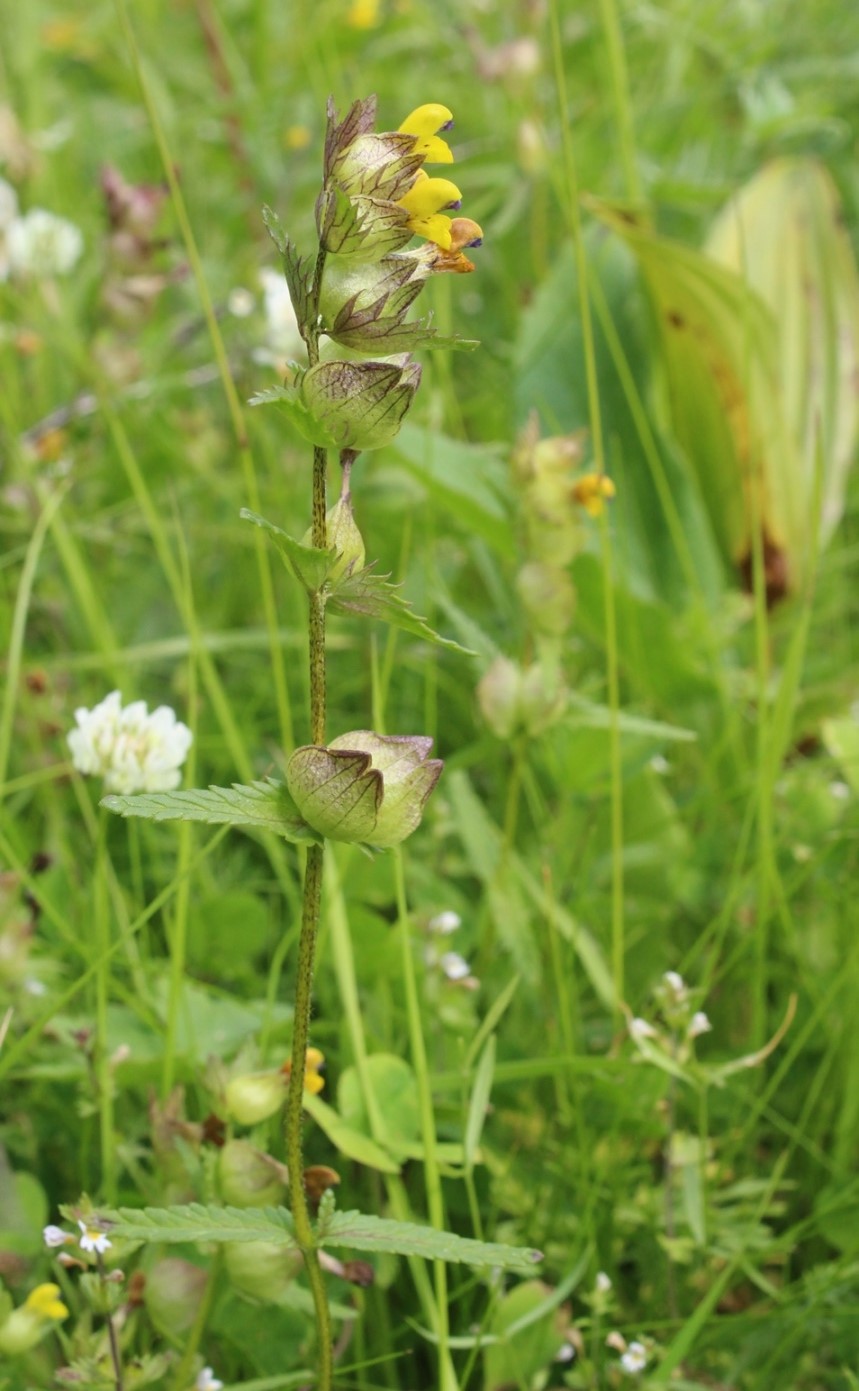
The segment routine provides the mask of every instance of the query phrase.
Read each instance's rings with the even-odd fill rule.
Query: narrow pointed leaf
[[[369,566],[358,573],[344,578],[333,590],[329,599],[329,607],[336,611],[357,614],[380,620],[420,638],[448,649],[470,655],[474,653],[453,640],[442,637],[431,628],[425,619],[414,613],[410,605],[398,591],[398,586],[389,582],[385,576],[376,575]]]
[[[242,509],[239,516],[266,531],[277,548],[289,570],[299,581],[310,595],[318,593],[339,556],[337,548],[320,549],[300,543],[274,524],[248,509]]]

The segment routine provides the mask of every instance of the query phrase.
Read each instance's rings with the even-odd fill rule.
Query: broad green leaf
[[[301,818],[285,785],[272,779],[245,785],[235,784],[229,788],[214,787],[130,795],[108,795],[100,802],[105,808],[124,817],[137,817],[158,821],[178,820],[251,827],[271,831],[297,843],[312,843],[320,839]]]
[[[569,1324],[569,1311],[558,1306],[553,1300],[553,1291],[540,1281],[532,1280],[521,1283],[503,1296],[494,1311],[488,1331],[496,1340],[486,1351],[484,1361],[484,1391],[499,1391],[510,1386],[529,1385],[536,1374],[553,1361]]]
[[[240,512],[240,517],[265,530],[277,548],[287,567],[309,594],[319,593],[338,558],[337,548],[320,549],[298,542],[279,527],[244,507]]]
[[[828,752],[837,762],[854,793],[859,793],[859,720],[851,717],[825,720],[822,729],[824,743]]]
[[[769,592],[774,596],[801,586],[808,557],[808,491],[802,480],[797,443],[789,427],[782,390],[776,321],[769,307],[742,277],[705,254],[659,236],[627,211],[590,199],[591,210],[623,239],[636,257],[650,296],[661,346],[673,430],[696,475],[722,553],[748,585],[751,571],[755,517],[760,519]]]
[[[316,1096],[304,1095],[304,1108],[324,1132],[341,1155],[382,1173],[399,1174],[400,1163],[363,1131],[344,1120],[335,1109]]]
[[[375,574],[371,566],[345,577],[332,589],[327,606],[335,611],[378,619],[424,640],[451,650],[470,655],[475,655],[453,640],[442,637],[431,628],[425,619],[414,613],[410,605],[399,592],[399,586],[388,581],[386,577]]]
[[[498,446],[477,445],[453,439],[407,422],[390,448],[390,452],[437,504],[445,509],[463,534],[478,536],[507,560],[514,551],[514,533],[508,500],[508,468]]]
[[[376,1109],[382,1124],[380,1136],[395,1154],[400,1145],[416,1140],[420,1132],[420,1120],[414,1071],[404,1059],[391,1054],[379,1053],[368,1056],[363,1067],[364,1077],[374,1096]],[[362,1094],[361,1079],[355,1066],[343,1070],[338,1085],[338,1104],[343,1118],[349,1125],[367,1135],[372,1132]]]
[[[808,532],[815,516],[816,471],[823,464],[820,542],[825,544],[843,513],[847,472],[853,460],[859,419],[856,379],[859,372],[859,277],[838,191],[826,168],[811,158],[779,158],[765,165],[729,201],[710,230],[705,248],[709,255],[744,279],[767,305],[776,322],[778,365],[782,404],[796,451],[797,483],[805,508],[802,542],[812,550]]]

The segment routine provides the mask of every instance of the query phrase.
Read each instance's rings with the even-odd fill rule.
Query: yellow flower
[[[429,177],[420,169],[411,188],[398,202],[408,213],[408,227],[415,233],[434,243],[445,251],[450,251],[452,243],[451,219],[443,214],[442,209],[458,209],[462,200],[460,190],[449,179]]]
[[[314,1095],[318,1094],[324,1087],[324,1078],[319,1074],[324,1064],[324,1054],[315,1047],[307,1047],[305,1055],[304,1089]],[[291,1072],[291,1060],[287,1060],[283,1065],[281,1070],[284,1076],[288,1078]]]
[[[311,139],[311,133],[308,127],[300,124],[288,126],[284,133],[283,140],[287,150],[298,151],[305,149],[309,144]]]
[[[69,1311],[59,1298],[60,1287],[52,1283],[45,1283],[34,1288],[27,1297],[23,1308],[40,1318],[55,1320],[63,1320],[68,1316]]]
[[[439,137],[438,132],[449,128],[453,123],[452,113],[444,106],[435,102],[418,107],[408,115],[399,127],[399,133],[408,134],[415,136],[414,150],[424,155],[425,163],[454,163],[454,157],[447,143]]]
[[[572,497],[590,516],[599,517],[604,510],[605,502],[614,498],[616,491],[614,483],[604,474],[593,472],[584,475],[575,482],[572,489]]]
[[[380,22],[379,5],[379,0],[354,0],[346,17],[347,25],[355,29],[369,29],[374,27]]]
[[[431,269],[433,274],[441,272],[468,273],[475,269],[474,263],[464,254],[464,249],[480,246],[483,239],[483,232],[479,224],[468,218],[453,218],[450,225],[451,244],[447,250],[436,247]]]

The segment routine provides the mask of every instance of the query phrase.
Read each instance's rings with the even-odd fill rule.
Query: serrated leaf
[[[308,442],[327,448],[334,448],[338,446],[338,442],[334,435],[309,411],[292,386],[286,387],[273,387],[253,395],[248,402],[252,407],[269,404],[275,404],[281,407],[298,433]]]
[[[423,639],[451,650],[473,656],[473,652],[453,640],[442,637],[431,628],[425,619],[414,613],[409,603],[398,591],[400,587],[388,581],[387,577],[375,574],[370,566],[356,573],[344,577],[331,592],[328,606],[338,612],[353,613],[381,620]]]
[[[148,1207],[141,1210],[122,1208],[117,1211],[104,1211],[102,1215],[109,1221],[115,1224],[111,1234],[127,1240],[167,1243],[202,1242],[254,1242],[262,1240],[296,1249],[292,1218],[286,1208],[243,1209],[193,1203],[163,1208]]]
[[[333,1212],[317,1232],[319,1246],[346,1246],[352,1249],[414,1255],[457,1263],[530,1272],[543,1255],[535,1250],[479,1241],[412,1223],[394,1221],[356,1212]],[[292,1216],[286,1208],[242,1209],[199,1204],[193,1204],[164,1208],[126,1209],[102,1213],[114,1225],[111,1234],[126,1240],[168,1243],[201,1242],[247,1242],[264,1240],[296,1249]]]
[[[416,1224],[395,1221],[357,1212],[335,1212],[321,1237],[322,1245],[347,1246],[355,1250],[375,1251],[418,1256],[474,1266],[486,1266],[530,1273],[542,1257],[542,1253],[526,1248],[483,1242]]]
[[[263,220],[269,235],[282,256],[286,254],[286,249],[289,239],[278,216],[268,205],[264,205],[262,209]]]
[[[340,556],[336,548],[320,549],[300,543],[274,524],[250,510],[242,508],[240,512],[241,517],[266,531],[279,551],[289,570],[309,594],[316,594],[322,588],[331,569]]]
[[[272,831],[296,843],[315,843],[320,839],[302,819],[285,785],[277,780],[270,779],[247,785],[233,784],[231,788],[215,787],[129,795],[108,795],[100,802],[106,809],[125,817],[139,817],[156,821],[178,820],[251,827]]]

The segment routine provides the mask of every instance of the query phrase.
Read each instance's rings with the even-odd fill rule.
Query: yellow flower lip
[[[613,481],[603,473],[591,472],[582,476],[572,486],[572,497],[591,517],[598,517],[603,513],[606,501],[615,498],[616,490]]]
[[[451,249],[451,219],[443,215],[443,209],[457,209],[461,203],[461,194],[457,186],[448,179],[429,177],[420,169],[412,186],[403,197],[398,200],[399,205],[408,213],[408,227],[414,232],[439,246],[446,251]]]
[[[60,1292],[60,1287],[52,1283],[45,1283],[34,1288],[27,1297],[24,1307],[29,1311],[37,1316],[45,1319],[60,1320],[65,1319],[69,1313],[68,1309],[59,1298]]]
[[[439,137],[439,132],[448,130],[453,124],[452,113],[443,105],[436,103],[429,103],[421,106],[412,111],[399,126],[399,133],[415,136],[414,150],[424,156],[425,163],[454,163],[454,157],[447,143]]]

